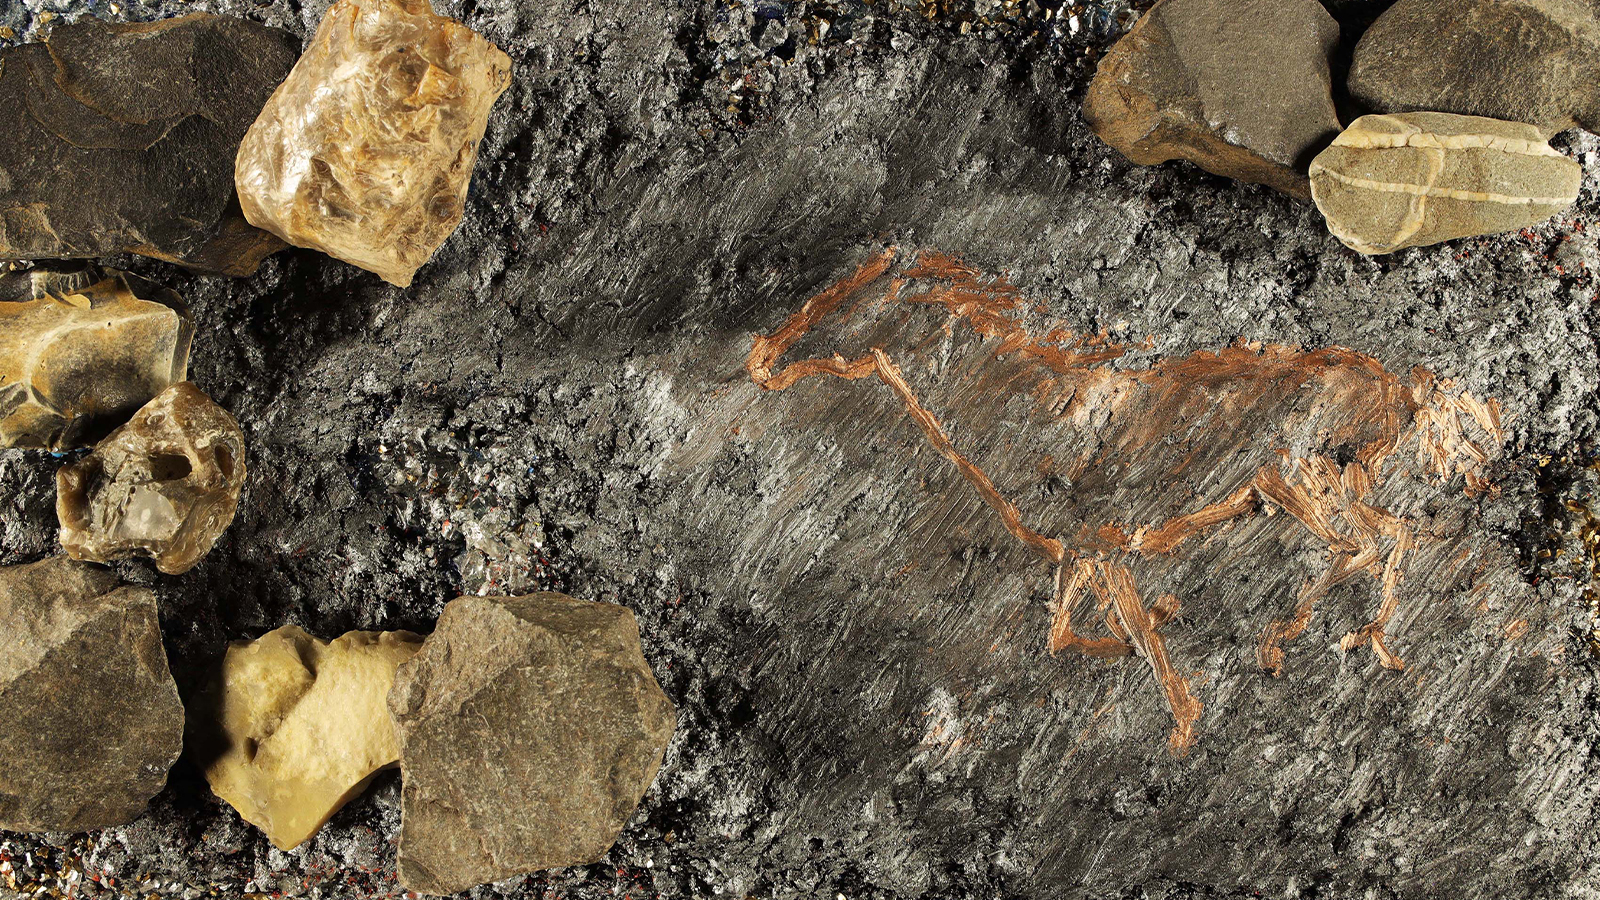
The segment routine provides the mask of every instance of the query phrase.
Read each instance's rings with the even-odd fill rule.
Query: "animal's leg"
[[[1092,577],[1093,588],[1111,599],[1111,606],[1108,624],[1113,620],[1118,623],[1139,655],[1145,659],[1163,690],[1176,723],[1169,737],[1169,746],[1177,755],[1187,752],[1194,744],[1194,727],[1204,707],[1190,692],[1188,679],[1180,675],[1172,665],[1164,641],[1155,629],[1157,616],[1167,616],[1176,609],[1175,601],[1169,604],[1163,599],[1148,610],[1141,601],[1132,572],[1123,564],[1097,560]]]
[[[1114,638],[1086,638],[1077,634],[1072,628],[1072,612],[1085,591],[1092,583],[1094,562],[1074,557],[1057,565],[1056,586],[1056,612],[1050,633],[1049,650],[1052,655],[1064,649],[1071,649],[1092,657],[1112,657],[1126,655],[1134,651],[1131,644]]]
[[[1401,528],[1396,536],[1396,542],[1385,565],[1381,579],[1383,600],[1376,616],[1367,624],[1346,635],[1340,642],[1341,648],[1348,651],[1368,642],[1382,665],[1389,669],[1402,670],[1406,667],[1404,661],[1389,650],[1384,643],[1386,625],[1398,607],[1398,586],[1402,573],[1403,555],[1416,547],[1409,529]]]
[[[1303,588],[1293,616],[1288,620],[1273,621],[1263,632],[1257,657],[1263,669],[1275,676],[1280,674],[1284,655],[1281,642],[1293,640],[1302,634],[1312,619],[1315,604],[1333,587],[1361,573],[1362,568],[1352,565],[1352,557],[1342,554],[1335,556],[1328,570]]]
[[[1247,484],[1219,503],[1211,504],[1198,511],[1170,519],[1155,528],[1140,527],[1129,541],[1130,549],[1143,553],[1167,553],[1192,536],[1208,528],[1249,514],[1257,508],[1258,496],[1254,484]]]

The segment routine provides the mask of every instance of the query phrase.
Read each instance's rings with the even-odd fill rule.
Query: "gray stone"
[[[71,263],[0,275],[0,447],[40,448],[58,452],[86,446],[100,439],[166,388],[185,379],[193,331],[184,302],[176,293],[129,274]]]
[[[1528,228],[1563,211],[1576,200],[1583,175],[1580,165],[1551,148],[1533,125],[1443,113],[1362,116],[1313,162],[1310,172],[1313,194],[1331,232],[1348,246],[1364,254],[1380,254],[1467,237]]]
[[[236,420],[191,383],[183,382],[166,389],[80,460],[60,468],[57,479],[57,507],[62,547],[75,559],[103,562],[143,555],[153,558],[161,572],[178,575],[197,565],[232,521],[245,478],[245,440]]]
[[[1160,0],[1102,60],[1084,103],[1084,116],[1098,136],[1138,165],[1153,165],[1172,159],[1186,159],[1216,174],[1268,186],[1301,198],[1310,198],[1304,171],[1311,158],[1340,128],[1331,93],[1330,58],[1340,32],[1336,23],[1316,0]]]
[[[1372,25],[1356,47],[1348,84],[1352,96],[1375,113],[1437,111],[1527,123],[1537,126],[1545,137],[1578,126],[1593,131],[1600,126],[1600,22],[1592,0],[1400,0]]]
[[[233,160],[240,141],[267,97],[292,67],[298,47],[290,34],[241,19],[199,13],[152,23],[109,24],[90,17],[54,29],[49,41],[0,50],[0,117],[9,131],[0,147],[0,259],[95,257],[131,252],[182,264],[199,271],[232,275],[250,275],[263,257],[285,245],[244,221],[233,188]]]
[[[21,831],[80,831],[127,823],[142,813],[149,799],[163,788],[168,771],[181,751],[184,713],[162,646],[155,594],[146,588],[122,586],[110,571],[58,557],[31,564],[0,568],[0,828]]]
[[[596,862],[610,848],[656,774],[675,724],[675,713],[642,655],[635,617],[623,607],[543,593],[514,598],[463,597],[448,604],[422,651],[398,668],[389,702],[398,729],[403,782],[399,869],[401,882],[416,892],[448,893],[535,870]]]

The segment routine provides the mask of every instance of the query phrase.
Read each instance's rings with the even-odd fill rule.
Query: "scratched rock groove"
[[[119,563],[124,579],[157,588],[172,670],[186,696],[224,642],[293,622],[326,639],[352,629],[426,631],[451,597],[553,589],[634,609],[648,657],[681,717],[660,778],[605,863],[479,888],[476,898],[790,898],[1594,897],[1600,883],[1600,701],[1582,582],[1543,576],[1531,559],[1568,498],[1540,461],[1589,458],[1600,421],[1595,215],[1600,143],[1588,135],[1555,140],[1585,166],[1585,188],[1570,217],[1524,233],[1366,259],[1340,247],[1310,206],[1183,167],[1133,168],[1097,142],[1077,113],[1095,59],[1129,22],[1127,3],[1068,5],[1049,19],[986,4],[743,3],[637,0],[594,5],[440,0],[513,57],[514,81],[492,116],[461,229],[405,291],[309,251],[274,255],[252,280],[198,279],[149,260],[110,261],[183,292],[194,312],[193,379],[241,422],[253,463],[235,523],[201,564],[180,577]],[[294,853],[276,852],[181,762],[146,816],[130,826],[80,836],[0,836],[0,896],[34,896],[34,886],[86,896],[392,897],[399,782],[390,775]],[[55,459],[8,451],[0,459],[0,563],[30,562],[52,552]],[[123,18],[228,11],[308,36],[328,4],[319,0],[121,3]],[[106,3],[44,0],[0,7],[19,40]],[[817,297],[842,300],[769,360],[760,350]],[[1352,0],[1328,5],[1353,30],[1385,4]]]

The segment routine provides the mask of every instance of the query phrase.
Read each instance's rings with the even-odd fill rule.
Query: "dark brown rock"
[[[1339,34],[1336,23],[1316,0],[1160,0],[1102,60],[1084,103],[1084,116],[1098,136],[1135,163],[1149,165],[1184,158],[1216,174],[1267,186],[1309,200],[1305,170],[1312,157],[1338,132],[1339,124],[1331,94],[1330,58]]]
[[[1439,111],[1536,125],[1545,137],[1578,126],[1594,132],[1600,124],[1600,21],[1590,0],[1400,0],[1372,25],[1356,48],[1349,80],[1351,95],[1377,113],[1397,113]]]
[[[72,558],[102,562],[142,555],[152,557],[162,572],[178,575],[197,564],[233,520],[245,476],[244,437],[235,419],[189,381],[169,387],[79,461],[62,467],[57,476],[57,505],[62,546]]]
[[[535,870],[596,862],[610,847],[654,778],[673,730],[676,715],[642,655],[635,616],[623,607],[543,593],[515,598],[464,597],[449,603],[421,651],[397,670],[389,702],[398,729],[403,780],[399,875],[407,888],[427,893],[448,893]]]
[[[141,587],[121,587],[111,572],[59,557],[32,564],[0,568],[0,829],[27,831],[79,831],[126,823],[141,815],[150,797],[160,791],[182,747],[184,712],[162,648],[154,592]]]
[[[65,264],[0,275],[0,447],[42,448],[57,451],[78,448],[99,440],[166,388],[185,379],[193,329],[181,298],[174,292],[126,273],[77,264]]]
[[[10,131],[0,147],[0,259],[94,257],[130,252],[178,263],[200,271],[241,276],[253,272],[262,258],[285,245],[244,221],[233,188],[233,159],[242,137],[267,97],[292,67],[298,49],[292,35],[237,18],[196,14],[154,23],[109,24],[90,17],[55,29],[48,41],[0,50],[0,117]]]

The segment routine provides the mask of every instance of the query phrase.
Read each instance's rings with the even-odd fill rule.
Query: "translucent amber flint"
[[[509,84],[510,58],[460,23],[434,14],[427,0],[340,0],[329,9],[308,49],[269,101],[243,140],[236,163],[235,182],[247,220],[295,245],[317,249],[404,286],[461,222],[468,184],[492,104]]]

